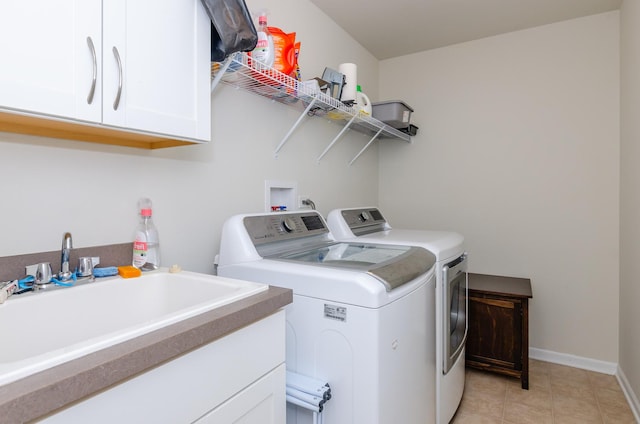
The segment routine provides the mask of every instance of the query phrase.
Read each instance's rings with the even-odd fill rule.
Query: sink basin
[[[75,287],[22,295],[13,297],[0,306],[0,321],[3,326],[0,354],[0,386],[59,364],[116,344],[266,290],[268,285],[184,271],[172,274],[159,269],[137,278],[110,277]]]

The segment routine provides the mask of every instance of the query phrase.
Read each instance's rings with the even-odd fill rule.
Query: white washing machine
[[[334,238],[345,241],[359,240],[365,242],[384,244],[421,246],[431,251],[436,257],[436,346],[436,419],[438,424],[448,424],[457,410],[463,394],[465,381],[465,345],[467,333],[468,282],[466,268],[467,263],[463,236],[455,232],[399,229],[392,228],[377,208],[372,207],[340,209],[332,210],[327,216],[327,223]]]
[[[271,284],[293,289],[293,303],[286,307],[286,364],[288,370],[326,381],[330,384],[332,397],[324,406],[322,420],[328,424],[422,424],[435,422],[435,293],[434,254],[421,247],[370,244],[361,242],[337,242],[332,238],[324,220],[316,211],[237,215],[227,220],[223,228],[218,265],[218,275]],[[313,417],[309,411],[288,404],[287,409],[287,423],[312,423]]]

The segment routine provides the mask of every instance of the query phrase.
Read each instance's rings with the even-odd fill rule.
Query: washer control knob
[[[282,228],[288,233],[294,232],[296,229],[296,225],[295,221],[291,218],[289,217],[285,217],[282,222]]]
[[[366,222],[370,218],[369,214],[365,211],[362,211],[359,216],[359,218],[362,222]]]

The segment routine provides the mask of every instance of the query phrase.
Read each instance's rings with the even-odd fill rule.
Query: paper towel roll
[[[353,63],[344,63],[339,65],[338,72],[342,73],[345,77],[345,85],[343,86],[342,93],[340,99],[342,102],[356,101],[357,75],[357,65]]]

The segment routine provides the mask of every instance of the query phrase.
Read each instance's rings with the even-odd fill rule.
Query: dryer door
[[[463,350],[464,345],[466,341],[468,325],[467,319],[468,295],[467,260],[466,253],[443,267],[443,279],[445,286],[443,303],[444,307],[443,309],[444,315],[443,320],[445,341],[444,339],[443,371],[446,375]]]

